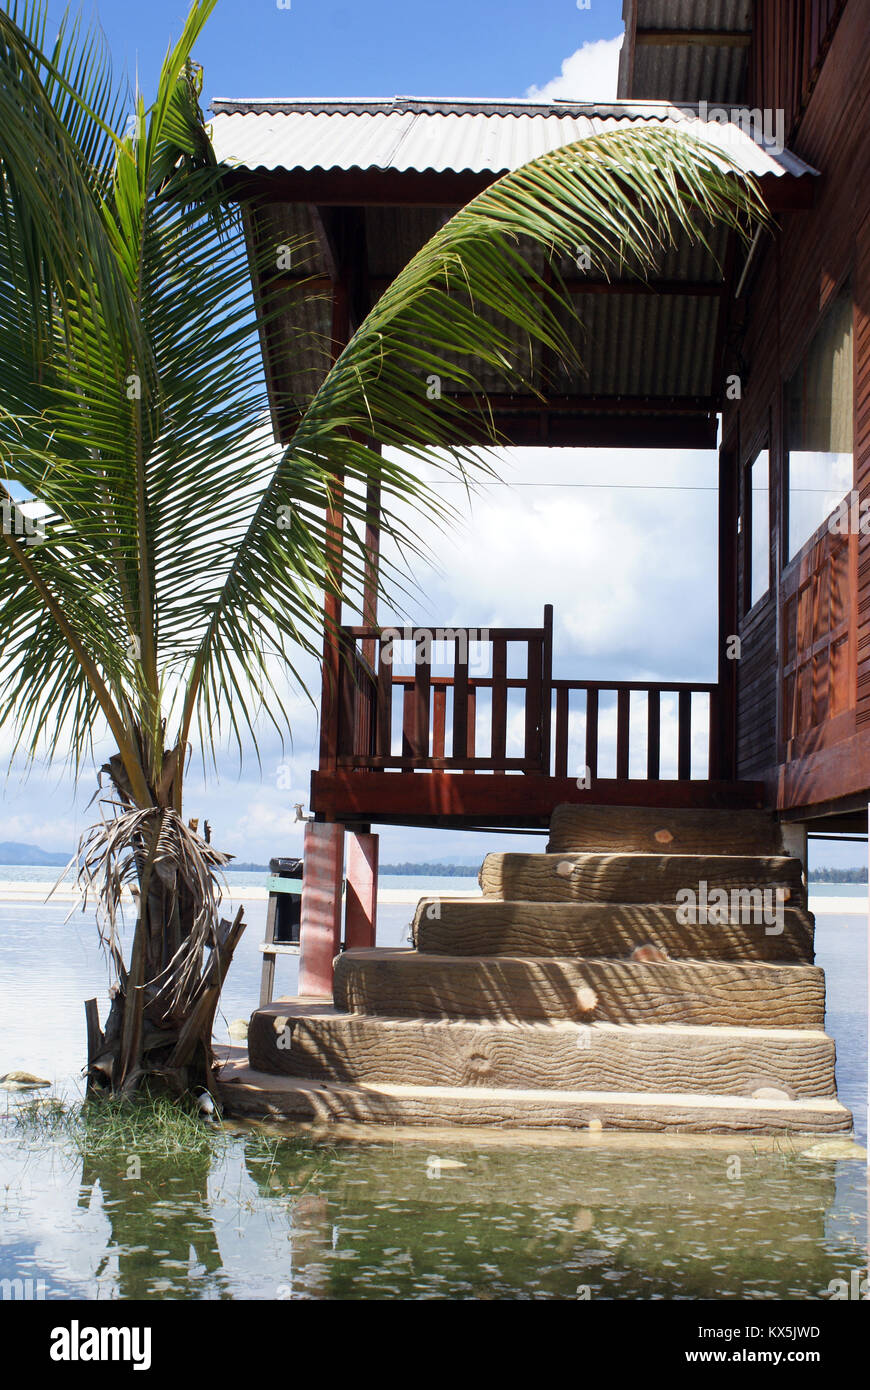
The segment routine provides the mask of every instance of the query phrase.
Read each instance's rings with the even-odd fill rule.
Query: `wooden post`
[[[259,1007],[262,1008],[271,1003],[273,996],[276,959],[276,952],[264,950],[261,975],[261,982]],[[267,908],[267,919],[264,946],[274,942],[274,936],[277,918],[277,894],[270,893]]]
[[[719,451],[718,586],[718,710],[719,752],[716,760],[718,776],[727,781],[736,778],[737,708],[737,661],[727,655],[728,641],[738,632],[737,574],[738,457],[734,449],[723,447]]]
[[[374,947],[376,940],[379,840],[379,835],[361,831],[348,832],[345,921],[345,944],[347,949]]]
[[[340,948],[341,922],[341,895],[344,848],[344,827],[337,823],[308,822],[305,827],[303,857],[303,883],[301,903],[299,991],[302,996],[332,998],[333,962]]]

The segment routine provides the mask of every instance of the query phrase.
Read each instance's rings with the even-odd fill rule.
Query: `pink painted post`
[[[303,856],[303,881],[301,901],[299,991],[301,996],[331,998],[333,985],[333,962],[340,949],[341,917],[341,892],[344,844],[344,826],[336,823],[308,822],[305,826]]]
[[[379,838],[377,834],[352,831],[348,833],[347,878],[347,894],[345,916],[345,941],[347,949],[374,947],[376,938]]]

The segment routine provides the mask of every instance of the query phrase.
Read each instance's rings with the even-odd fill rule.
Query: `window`
[[[751,464],[746,467],[744,475],[745,547],[745,559],[747,574],[745,589],[747,609],[753,607],[768,591],[770,584],[770,493],[769,452],[767,448],[758,452]]]
[[[788,477],[788,559],[795,555],[842,500],[853,484],[852,436],[853,384],[852,303],[848,293],[841,293],[828,311],[800,365],[785,387],[785,419]]]

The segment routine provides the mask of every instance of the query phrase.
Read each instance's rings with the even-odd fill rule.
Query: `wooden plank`
[[[454,645],[455,649],[454,666],[453,734],[452,751],[453,758],[465,759],[468,755],[468,722],[469,708],[468,659],[467,642],[464,649],[461,639],[457,638]]]
[[[268,899],[267,908],[265,938],[263,943],[264,953],[261,972],[261,981],[259,1003],[261,1008],[271,1002],[274,990],[275,964],[274,938],[277,919],[278,899],[276,894],[270,894]]]
[[[544,609],[543,643],[542,650],[542,699],[541,722],[541,766],[544,773],[549,775],[551,758],[552,685],[553,645],[553,605],[547,604]]]
[[[629,775],[629,744],[630,722],[630,692],[621,689],[617,694],[617,730],[616,753],[616,779],[627,780]]]
[[[491,637],[492,647],[492,673],[491,756],[494,761],[504,759],[506,751],[507,707],[507,643],[502,637]]]
[[[437,685],[433,690],[433,760],[436,762],[445,758],[446,710],[446,688]]]
[[[543,660],[543,639],[539,636],[528,643],[528,674],[525,703],[525,759],[532,765],[542,766],[542,722],[543,700],[542,680]]]
[[[445,757],[437,759],[433,756],[399,756],[387,758],[349,756],[338,759],[338,767],[347,769],[356,768],[369,770],[388,769],[415,771],[432,768],[472,772],[477,771],[504,771],[510,769],[518,771],[530,771],[539,770],[539,763],[523,757],[494,759],[487,757],[476,757],[470,752],[466,758]],[[474,734],[474,722],[475,691],[469,690],[467,733],[470,742]],[[406,701],[410,701],[411,695],[406,695]]]
[[[467,700],[467,714],[466,729],[468,764],[468,771],[473,773],[484,761],[476,758],[476,690],[473,686],[469,686]]]
[[[585,743],[586,767],[593,785],[597,780],[598,758],[598,711],[599,705],[598,690],[594,688],[587,689]]]
[[[416,695],[415,688],[412,686],[403,688],[402,701],[402,758],[410,766],[422,765],[424,759],[422,755],[417,752],[415,738],[415,723]],[[396,760],[384,760],[383,765],[388,763]]]
[[[556,690],[556,727],[555,750],[555,764],[554,773],[556,777],[567,777],[568,763],[569,723],[570,716],[569,707],[569,688],[563,687]]]
[[[692,713],[692,695],[690,691],[680,691],[678,697],[678,779],[687,781],[691,776],[691,735]]]
[[[591,791],[580,791],[576,778],[527,778],[495,772],[484,777],[440,770],[421,776],[400,776],[393,772],[354,770],[312,773],[311,808],[319,815],[354,822],[390,821],[410,825],[443,824],[445,816],[463,825],[490,826],[547,827],[555,806],[570,801],[599,805],[648,806],[663,808],[760,806],[767,795],[763,782],[740,781],[668,780],[619,782],[613,779],[597,779]],[[852,752],[853,776],[869,778],[866,755],[863,769]],[[849,768],[842,768],[836,772],[841,777]],[[836,789],[827,795],[839,795]]]
[[[391,649],[391,644],[381,639],[379,645],[377,689],[376,749],[379,756],[388,757],[391,752],[392,698],[392,681],[393,669],[392,662],[384,659],[385,649]]]
[[[660,726],[661,694],[658,689],[650,689],[648,693],[647,738],[647,778],[652,781],[657,781],[660,775],[661,732]]]
[[[411,749],[412,755],[426,759],[429,755],[431,658],[431,648],[428,636],[418,640],[415,649],[415,681],[412,704],[412,726]]]

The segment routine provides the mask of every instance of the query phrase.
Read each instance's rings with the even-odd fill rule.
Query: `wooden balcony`
[[[461,629],[342,627],[336,673],[324,685],[320,767],[312,780],[312,807],[318,818],[360,825],[374,822],[419,825],[545,827],[555,806],[566,801],[671,807],[761,805],[761,787],[720,779],[720,768],[729,764],[722,743],[718,685],[708,683],[612,681],[553,678],[553,610],[547,606],[541,628]]]

